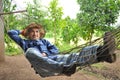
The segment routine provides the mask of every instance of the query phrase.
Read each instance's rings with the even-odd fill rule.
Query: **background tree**
[[[4,39],[4,24],[3,17],[4,16],[0,15],[0,31],[1,29],[0,34],[1,34],[0,37],[0,62],[5,60],[4,52],[5,52]],[[3,12],[3,0],[0,0],[0,13]]]
[[[53,0],[50,2],[50,6],[48,8],[49,13],[48,14],[48,18],[50,22],[49,29],[52,31],[54,39],[55,44],[57,45],[58,43],[57,37],[60,37],[58,36],[60,33],[60,28],[61,30],[60,25],[62,19],[63,11],[62,12],[62,7],[59,7],[58,4],[58,0]]]
[[[11,40],[7,34],[7,31],[10,29],[18,29],[19,27],[19,21],[17,20],[17,16],[13,14],[8,14],[10,15],[4,15],[4,24],[5,28],[4,31],[5,35],[4,33],[5,39],[5,43],[6,47],[5,45],[6,49],[5,47],[6,51],[6,55],[7,53],[10,54],[10,52],[18,51],[19,50],[16,44]],[[12,4],[12,0],[4,0],[3,3],[3,9],[4,13],[7,12],[11,12],[15,10],[16,9],[16,5],[14,4]],[[14,54],[18,54],[16,53],[12,53],[12,55]]]
[[[63,28],[62,26],[62,30],[61,33],[62,31],[61,36],[63,38],[63,42],[64,41],[69,44],[71,43],[71,40],[77,47],[77,44],[80,39],[80,33],[79,35],[80,28],[77,23],[76,19],[72,19],[69,17],[67,17],[63,20],[65,20],[65,24]]]
[[[120,0],[77,0],[77,1],[80,6],[80,10],[78,14],[77,15],[78,19],[79,23],[78,21],[79,24],[82,28],[83,29],[81,34],[82,34],[84,39],[92,41],[91,40],[94,32],[95,34],[95,31],[107,31],[107,30],[112,28],[111,24],[114,24],[115,23],[117,18],[118,18],[120,7]]]
[[[23,20],[27,22],[25,22],[27,25],[32,22],[36,22],[41,24],[44,25],[45,15],[46,17],[47,13],[43,8],[45,7],[41,4],[41,0],[33,0],[33,3],[32,4],[30,3],[27,4],[27,13],[25,13],[23,19],[25,19]]]

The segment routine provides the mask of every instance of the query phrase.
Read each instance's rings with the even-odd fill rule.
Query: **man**
[[[41,77],[45,77],[57,75],[64,74],[69,76],[74,73],[75,73],[76,69],[77,66],[81,66],[85,65],[89,63],[89,64],[93,64],[94,63],[103,61],[110,62],[108,59],[106,61],[106,58],[109,58],[112,56],[102,56],[103,54],[108,55],[109,55],[109,48],[106,48],[101,54],[101,52],[104,47],[109,47],[107,46],[108,45],[104,46],[106,43],[102,46],[88,46],[82,49],[82,51],[78,53],[64,54],[66,55],[59,54],[59,50],[57,49],[55,45],[51,44],[48,40],[42,38],[45,36],[45,31],[41,25],[36,23],[30,23],[25,29],[21,31],[17,30],[9,30],[8,33],[11,38],[12,39],[23,49],[26,57],[33,67],[38,74],[40,74]],[[19,36],[20,34],[24,36],[26,38],[24,39]],[[111,38],[110,36],[109,40]],[[113,62],[112,60],[111,62]],[[105,52],[106,51],[108,52]]]

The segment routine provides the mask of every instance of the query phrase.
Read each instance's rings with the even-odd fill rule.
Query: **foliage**
[[[58,4],[58,0],[52,0],[50,3],[49,7],[48,8],[48,18],[50,22],[51,27],[50,25],[49,27],[49,31],[50,29],[53,33],[53,35],[55,42],[55,44],[58,45],[58,39],[57,38],[60,33],[60,25],[63,13],[62,8],[63,7],[59,7]]]
[[[23,53],[21,49],[18,45],[15,45],[17,44],[12,41],[13,42],[8,44],[10,45],[7,44],[6,49],[6,53],[4,54],[12,56],[14,55],[17,55]]]
[[[45,15],[47,15],[45,11],[44,12],[43,7],[40,3],[40,0],[33,0],[33,3],[32,4],[28,3],[27,8],[27,12],[24,17],[24,19],[28,19],[26,20],[28,24],[32,22],[36,22],[42,24],[43,24],[45,17],[44,19]]]
[[[71,20],[70,17],[66,17],[65,20],[65,25],[66,26],[62,27],[62,33],[61,37],[64,39],[62,40],[68,43],[72,42],[71,41],[75,43],[73,44],[77,44],[79,40],[80,36],[79,31],[80,31],[80,27],[78,27],[78,25],[76,21],[75,20]]]
[[[70,49],[76,46],[74,45],[70,45],[70,43],[65,43],[67,42],[62,41],[62,45],[59,45],[57,46],[61,54],[63,54],[64,54],[65,51]],[[63,52],[63,53],[62,53],[62,52]]]
[[[5,24],[4,22],[5,32],[4,30],[5,41],[6,47],[5,45],[6,53],[11,52],[12,55],[12,52],[17,51],[18,51],[18,49],[13,47],[17,45],[15,44],[14,43],[9,37],[7,34],[7,31],[10,29],[16,29],[18,25],[18,21],[16,21],[16,15],[11,14],[9,15],[5,15],[4,18]],[[13,0],[4,0],[3,3],[3,11],[6,12],[11,12],[15,10],[16,6],[15,3],[13,6],[12,1]],[[11,46],[11,44],[12,44],[12,45]]]
[[[112,0],[90,0],[78,0],[78,2],[80,5],[80,10],[81,10],[77,15],[78,18],[76,19],[71,19],[70,17],[62,18],[63,14],[63,8],[58,5],[58,0],[52,0],[47,8],[40,3],[42,1],[40,0],[33,0],[33,4],[29,3],[27,5],[27,12],[23,13],[20,13],[20,15],[10,14],[11,15],[6,15],[4,16],[5,24],[5,38],[6,48],[8,52],[18,51],[18,46],[10,39],[7,34],[7,30],[12,29],[18,29],[20,30],[25,28],[28,24],[32,22],[36,22],[42,24],[46,31],[47,32],[46,37],[53,38],[54,38],[55,42],[55,46],[56,45],[62,50],[68,49],[72,47],[76,46],[79,41],[81,37],[85,39],[86,40],[92,39],[93,33],[96,33],[97,36],[105,31],[112,30],[111,24],[115,23],[116,19],[118,16],[119,6],[120,4],[118,0],[115,0],[115,2]],[[4,0],[4,12],[11,12],[15,10],[16,9],[16,5],[14,4],[12,4],[12,0]],[[76,45],[71,45],[70,46],[71,42]],[[78,23],[77,21],[78,19]],[[17,48],[15,47],[17,46]]]
[[[79,2],[80,7],[80,11],[77,15],[78,19],[79,22],[78,22],[81,27],[82,31],[83,38],[87,40],[91,40],[94,32],[97,31],[108,31],[110,28],[111,24],[114,24],[115,23],[119,13],[120,7],[120,1],[118,0],[77,0],[78,4]]]

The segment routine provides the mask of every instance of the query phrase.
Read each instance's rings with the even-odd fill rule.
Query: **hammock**
[[[91,45],[94,45],[92,46],[88,46],[89,43],[88,43],[81,45],[78,46],[63,52],[60,53],[64,53],[66,55],[56,55],[52,57],[54,58],[52,59],[50,59],[46,57],[42,57],[39,55],[33,52],[33,53],[26,52],[26,54],[25,55],[28,60],[31,64],[33,69],[34,69],[36,73],[40,75],[42,77],[56,76],[61,75],[65,75],[69,76],[75,73],[76,71],[76,67],[79,67],[89,65],[100,62],[105,61],[111,63],[115,62],[116,60],[116,54],[114,53],[115,49],[118,45],[115,45],[120,43],[120,39],[119,37],[120,33],[120,29],[119,27],[116,31],[108,32],[106,32],[104,36],[93,41]],[[34,49],[31,48],[30,50],[31,50],[30,52],[34,50]],[[100,46],[94,44],[98,44],[99,42]],[[58,57],[57,60],[56,58],[55,60],[56,56]],[[70,54],[66,54],[67,53],[71,53]],[[100,44],[101,43],[103,44]]]

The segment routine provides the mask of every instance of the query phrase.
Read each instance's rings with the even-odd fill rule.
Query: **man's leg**
[[[97,50],[98,46],[88,46],[84,48],[78,53],[73,53],[68,56],[66,61],[66,65],[67,64],[69,65],[65,67],[64,65],[64,69],[63,73],[67,75],[71,75],[71,74],[75,73],[76,69],[76,67],[83,66],[90,64],[92,64],[96,62],[96,57],[97,59],[96,53],[97,55]]]
[[[112,33],[108,32],[106,32],[104,36],[104,45],[102,46],[90,46],[83,48],[83,50],[78,54],[80,55],[74,54],[76,55],[72,54],[66,59],[68,59],[68,63],[71,64],[71,62],[76,61],[76,64],[72,65],[68,67],[63,67],[66,68],[62,70],[64,70],[63,73],[69,75],[73,74],[74,73],[75,73],[77,65],[78,66],[83,66],[87,64],[92,64],[97,62],[101,62],[105,61],[111,63],[116,61],[116,54],[114,53],[115,49],[115,41],[113,36]]]
[[[62,74],[67,75],[65,76],[70,76],[76,72],[76,60],[75,60],[77,56],[76,54],[70,53],[72,54],[59,55],[57,57],[56,61],[59,62],[64,62]]]
[[[63,63],[57,62],[48,58],[49,57],[43,57],[41,56],[39,51],[37,49],[33,48],[30,48],[26,51],[25,55],[28,60],[29,61],[36,72],[38,74],[42,77],[54,76],[57,75],[61,74],[61,73],[63,69]]]

